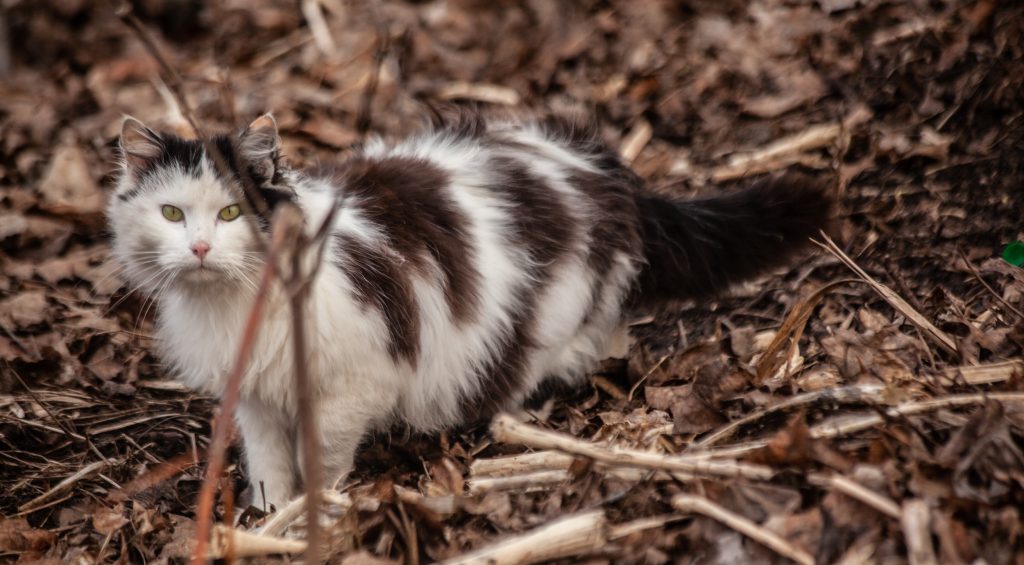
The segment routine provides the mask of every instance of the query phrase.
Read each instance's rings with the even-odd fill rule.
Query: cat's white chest
[[[410,382],[407,370],[394,364],[385,349],[386,333],[378,316],[353,302],[338,274],[327,270],[317,277],[302,317],[306,325],[307,370],[321,393],[350,389],[355,386],[369,386],[392,390],[401,382]],[[237,291],[208,296],[171,295],[163,300],[158,337],[162,356],[187,385],[218,397],[223,394],[230,373],[234,366],[253,300],[252,294]],[[291,314],[288,303],[280,293],[272,293],[264,305],[263,313],[241,383],[240,392],[289,413],[296,410]]]
[[[235,365],[240,340],[245,331],[245,326],[252,303],[252,295],[235,291],[204,296],[186,295],[172,295],[167,297],[162,305],[158,336],[163,358],[170,363],[177,374],[188,385],[213,395],[222,395],[229,373]],[[254,392],[259,389],[260,394],[287,400],[286,390],[262,390],[277,383],[266,383],[261,375],[283,371],[290,360],[285,351],[288,344],[285,312],[279,307],[268,305],[260,324],[242,383],[243,391]]]

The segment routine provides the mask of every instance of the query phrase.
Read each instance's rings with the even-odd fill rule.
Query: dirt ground
[[[429,438],[395,432],[373,438],[361,452],[344,498],[332,502],[328,552],[334,562],[430,562],[451,558],[533,530],[564,516],[599,516],[581,546],[555,558],[573,562],[665,563],[815,562],[1024,563],[1024,271],[1000,258],[1006,244],[1024,239],[1024,5],[1007,1],[760,0],[416,1],[135,0],[134,13],[152,32],[202,122],[212,129],[237,128],[268,109],[275,112],[290,161],[304,166],[337,158],[370,133],[395,137],[418,129],[430,105],[450,101],[562,111],[585,108],[655,190],[684,195],[727,190],[765,172],[794,168],[831,182],[840,200],[834,251],[819,250],[789,270],[736,289],[727,297],[636,320],[630,359],[607,362],[587,389],[559,401],[535,428],[564,433],[600,450],[612,446],[739,466],[745,472],[677,472],[558,456],[527,440],[489,434],[486,425]],[[195,504],[217,402],[177,386],[151,354],[152,305],[123,288],[108,260],[102,209],[115,167],[114,149],[123,113],[170,127],[181,126],[166,75],[108,0],[4,1],[0,58],[0,558],[6,562],[176,562],[186,558],[195,530]],[[709,514],[722,508],[782,542],[773,548]],[[227,487],[216,512],[240,512]],[[520,468],[498,457],[539,452]],[[242,524],[258,524],[262,511],[245,510]],[[301,523],[280,533],[302,538]],[[231,484],[243,484],[235,462]]]

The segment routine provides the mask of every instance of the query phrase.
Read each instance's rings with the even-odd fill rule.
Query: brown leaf
[[[655,387],[649,386],[644,388],[646,402],[652,409],[667,411],[671,409],[674,404],[683,398],[692,394],[692,385],[688,384],[686,385],[670,387]]]
[[[681,397],[672,405],[671,412],[673,419],[673,434],[692,434],[706,432],[726,422],[725,418],[718,412],[710,407],[697,395],[693,393],[691,388],[689,393]]]
[[[793,417],[785,428],[776,433],[765,447],[753,453],[750,457],[751,461],[772,465],[787,465],[804,466],[813,460],[813,447],[809,429],[805,420],[805,416],[801,413]]]
[[[32,552],[44,551],[52,545],[56,538],[55,534],[49,531],[31,527],[25,519],[0,519],[0,551],[7,552]]]
[[[48,212],[59,215],[82,216],[98,215],[102,212],[104,205],[104,197],[99,187],[93,179],[85,156],[77,141],[70,135],[66,135],[64,140],[56,149],[50,163],[49,168],[38,188],[41,195],[41,207]]]
[[[753,326],[746,325],[733,328],[729,334],[729,346],[733,354],[737,356],[742,362],[749,362],[756,351],[755,346],[756,331]]]
[[[50,308],[43,290],[27,290],[10,297],[0,303],[0,316],[14,327],[23,328],[39,324],[47,320]]]
[[[124,516],[124,508],[122,504],[118,503],[112,508],[107,508],[102,506],[95,510],[92,517],[92,523],[95,530],[104,535],[109,535],[119,530],[131,521]]]
[[[1001,403],[990,401],[977,410],[966,423],[936,455],[936,459],[946,465],[954,467],[953,486],[957,496],[990,504],[996,499],[1024,486],[1024,454],[1013,438]]]
[[[160,551],[160,557],[166,560],[172,558],[190,558],[196,536],[196,524],[192,519],[182,516],[172,514],[168,517],[173,528],[170,541],[163,546]]]
[[[800,64],[788,64],[780,68],[774,69],[779,93],[754,97],[741,101],[741,106],[745,112],[761,118],[774,118],[796,108],[815,101],[827,93],[825,84],[815,71]]]

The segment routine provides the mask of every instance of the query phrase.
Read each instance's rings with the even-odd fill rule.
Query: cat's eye
[[[161,209],[163,215],[166,220],[173,222],[180,222],[184,220],[184,215],[183,211],[179,208],[171,205],[163,205]]]
[[[231,221],[239,217],[240,213],[240,208],[238,204],[234,204],[225,207],[219,211],[218,216],[221,220],[226,221]]]

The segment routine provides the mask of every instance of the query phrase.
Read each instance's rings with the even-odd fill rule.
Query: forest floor
[[[681,195],[706,194],[742,185],[758,174],[793,167],[831,183],[840,200],[834,250],[819,249],[799,264],[722,297],[633,322],[635,343],[627,360],[606,362],[588,387],[521,431],[478,427],[436,436],[381,435],[366,443],[343,496],[332,498],[329,553],[335,561],[420,563],[456,557],[567,518],[554,535],[569,548],[527,536],[525,546],[550,558],[627,563],[801,562],[1024,563],[1024,271],[1000,258],[1005,245],[1024,237],[1024,6],[1009,1],[841,0],[494,2],[467,0],[371,3],[324,0],[315,15],[298,9],[298,2],[138,0],[134,12],[151,29],[203,124],[227,131],[270,109],[281,125],[286,155],[297,166],[336,159],[370,132],[396,137],[416,130],[431,103],[457,100],[525,108],[587,109],[654,190]],[[0,58],[0,560],[23,562],[174,562],[187,557],[194,534],[196,501],[216,402],[176,385],[150,352],[153,311],[112,276],[103,217],[122,114],[172,126],[180,122],[156,61],[117,16],[115,1],[15,1],[2,8],[9,48]],[[612,446],[634,450],[625,457],[603,459]],[[258,524],[262,511],[247,509],[242,524]],[[217,516],[231,511],[231,496],[221,496]],[[230,476],[242,484],[235,448]],[[555,447],[541,430],[566,434]],[[525,562],[509,545],[498,556]],[[294,523],[275,533],[302,537]]]

